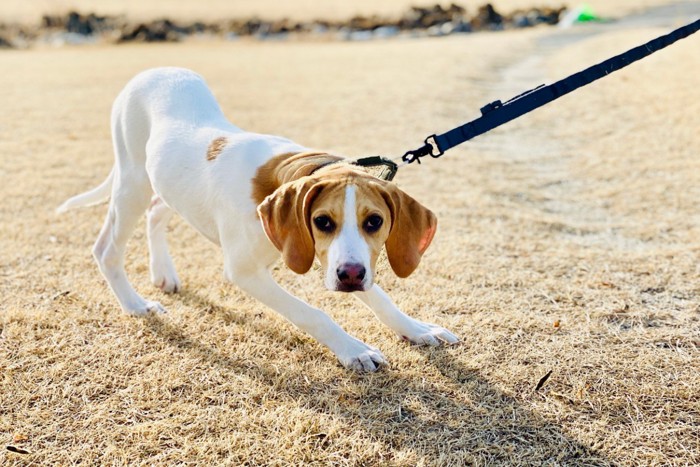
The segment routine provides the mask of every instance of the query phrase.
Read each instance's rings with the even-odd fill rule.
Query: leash
[[[438,158],[448,150],[471,139],[519,117],[546,104],[646,57],[700,30],[700,19],[696,21],[604,61],[549,85],[541,85],[514,97],[504,103],[499,100],[490,103],[480,109],[482,115],[474,120],[439,135],[434,134],[426,138],[422,147],[406,152],[401,158],[404,165],[416,162],[420,163],[420,158],[427,156]],[[395,176],[399,167],[393,160],[379,156],[374,156],[359,159],[352,164],[364,167],[382,167],[379,177],[390,182]]]

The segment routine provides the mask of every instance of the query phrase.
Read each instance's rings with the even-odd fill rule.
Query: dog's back
[[[121,106],[128,105],[128,111],[135,111],[138,106],[145,112],[158,115],[158,123],[166,124],[166,121],[179,120],[186,121],[196,126],[207,126],[213,123],[218,123],[225,120],[222,110],[204,80],[199,74],[187,69],[172,67],[164,67],[146,70],[132,78],[117,98],[113,110],[113,118],[119,111]],[[226,121],[228,129],[241,131],[227,121]]]
[[[227,121],[222,111],[202,77],[190,70],[170,67],[151,69],[138,74],[126,85],[113,104],[111,121],[113,138],[117,157],[130,157],[135,162],[145,162],[147,144],[154,146],[175,139],[187,141],[187,133],[200,128],[217,127],[224,131],[234,133],[242,131]]]
[[[134,77],[115,100],[112,113],[112,127],[117,165],[129,172],[145,170],[152,187],[158,196],[210,239],[218,243],[218,232],[211,231],[215,223],[211,210],[194,204],[215,202],[215,198],[226,198],[229,202],[217,203],[253,213],[255,208],[251,201],[249,181],[257,168],[270,157],[281,152],[304,149],[290,141],[279,137],[245,132],[228,121],[203,78],[190,70],[169,67],[148,70]]]

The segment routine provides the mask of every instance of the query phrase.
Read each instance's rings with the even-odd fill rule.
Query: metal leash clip
[[[403,161],[408,164],[415,162],[421,163],[419,158],[429,155],[434,158],[438,158],[444,154],[437,143],[435,134],[434,134],[427,137],[424,142],[424,146],[414,150],[406,152],[402,157]]]

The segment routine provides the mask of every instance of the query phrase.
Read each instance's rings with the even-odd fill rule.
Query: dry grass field
[[[384,259],[377,280],[409,315],[451,328],[464,342],[445,348],[412,347],[397,338],[352,297],[324,291],[319,270],[300,277],[281,266],[274,272],[284,286],[332,315],[347,331],[383,351],[391,366],[375,374],[357,374],[343,369],[325,348],[222,279],[222,254],[180,219],[171,223],[169,244],[185,288],[181,295],[165,295],[149,284],[144,222],[130,244],[126,267],[138,291],[163,303],[170,313],[136,320],[120,312],[89,252],[106,213],[104,205],[56,216],[53,209],[66,198],[102,182],[112,164],[108,117],[112,100],[131,76],[150,66],[186,66],[204,74],[230,119],[242,128],[277,134],[350,157],[378,154],[395,157],[419,145],[425,135],[446,130],[477,115],[479,106],[561,77],[666,32],[667,28],[619,28],[612,25],[569,31],[547,28],[430,39],[312,43],[188,41],[182,44],[66,47],[0,52],[0,465],[654,465],[696,465],[700,463],[700,162],[699,37],[693,37],[434,160],[400,169],[396,182],[439,215],[439,230],[418,271],[406,280],[395,279]],[[551,375],[539,391],[534,386],[551,370]],[[24,449],[27,455],[8,451],[6,445]]]

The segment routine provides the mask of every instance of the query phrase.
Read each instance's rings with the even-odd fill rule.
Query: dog
[[[351,336],[324,313],[285,291],[270,275],[269,268],[280,256],[294,273],[306,274],[317,257],[325,274],[324,284],[329,290],[352,293],[373,310],[377,318],[404,339],[415,344],[437,345],[458,343],[457,336],[439,326],[416,320],[401,312],[374,280],[377,257],[384,245],[391,268],[401,279],[413,273],[435,234],[437,223],[434,214],[393,184],[377,178],[337,156],[311,150],[282,137],[246,132],[229,123],[202,76],[182,68],[156,68],[140,73],[129,82],[114,102],[111,119],[115,163],[107,180],[92,190],[69,199],[58,208],[58,212],[110,200],[107,216],[92,251],[99,268],[124,311],[132,315],[166,312],[160,303],[142,298],[129,283],[124,266],[125,247],[141,215],[146,211],[151,281],[166,293],[178,292],[182,287],[166,243],[166,225],[175,211],[203,235],[223,249],[225,277],[329,348],[346,368],[371,372],[388,363],[380,351]]]

